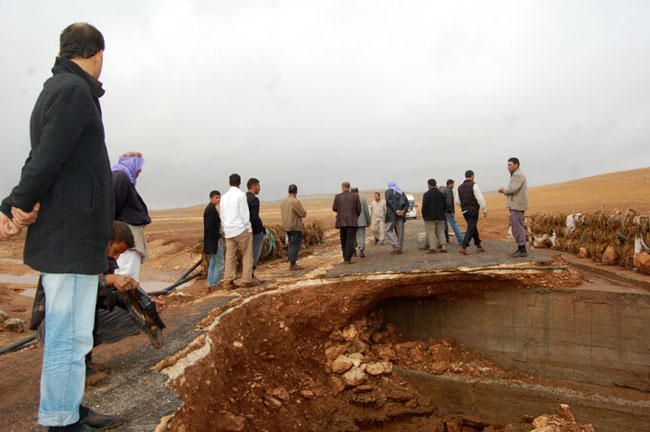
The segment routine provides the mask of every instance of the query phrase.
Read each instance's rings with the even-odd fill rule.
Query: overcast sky
[[[466,169],[473,169],[484,192],[507,184],[506,158],[517,155],[532,186],[650,165],[650,1],[386,1],[378,0],[304,1],[221,1],[88,1],[0,0],[0,46],[3,58],[0,70],[0,196],[5,197],[16,183],[29,148],[29,114],[57,55],[59,34],[69,23],[83,21],[96,25],[107,41],[101,80],[107,93],[101,99],[111,164],[125,151],[141,151],[147,161],[137,187],[151,209],[183,207],[206,202],[210,189],[227,190],[227,176],[233,172],[262,179],[262,201],[283,198],[290,183],[297,183],[300,194],[336,193],[344,179],[363,189],[384,189],[388,180],[396,180],[404,190],[423,191],[428,178],[461,180]]]

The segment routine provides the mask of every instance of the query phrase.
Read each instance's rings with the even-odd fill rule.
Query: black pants
[[[464,211],[463,215],[467,223],[467,230],[464,237],[463,246],[466,249],[469,245],[471,240],[474,239],[474,244],[478,247],[482,244],[479,235],[477,225],[479,218],[479,210],[469,210],[465,212]]]
[[[291,264],[291,267],[295,265],[297,260],[299,251],[301,247],[302,235],[302,231],[288,231],[287,234],[289,239],[288,250],[288,259]]]
[[[340,238],[343,255],[345,261],[350,261],[355,249],[354,243],[356,238],[357,226],[349,227],[340,227]]]

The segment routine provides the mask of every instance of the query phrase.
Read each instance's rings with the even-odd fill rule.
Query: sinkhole
[[[161,427],[181,431],[221,430],[234,431],[475,431],[532,430],[537,416],[555,411],[558,404],[569,404],[578,424],[591,424],[599,431],[642,431],[650,424],[650,293],[628,287],[585,283],[581,275],[567,266],[542,266],[517,270],[494,267],[470,271],[455,269],[433,272],[360,275],[310,280],[243,299],[213,314],[204,326],[209,330],[180,355],[172,366],[160,368],[170,376],[169,384],[185,403]]]

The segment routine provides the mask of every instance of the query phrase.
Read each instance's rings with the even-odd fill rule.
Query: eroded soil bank
[[[527,290],[534,287],[565,288],[581,284],[581,275],[569,269],[501,272],[487,269],[480,272],[461,272],[441,274],[382,275],[306,281],[251,297],[224,311],[216,311],[202,323],[211,330],[196,342],[189,354],[171,366],[170,360],[159,367],[170,375],[172,387],[185,403],[173,417],[162,422],[161,429],[184,431],[213,430],[287,431],[428,430],[450,431],[533,430],[534,417],[544,412],[523,412],[511,421],[494,424],[475,417],[445,412],[430,394],[417,388],[393,370],[393,366],[411,369],[434,367],[429,372],[473,377],[479,379],[514,380],[535,383],[535,378],[500,366],[450,339],[429,340],[422,343],[405,341],[383,319],[379,304],[389,298],[417,298],[444,301],[472,298],[481,299],[487,293],[502,290]],[[588,430],[564,417],[568,430]]]

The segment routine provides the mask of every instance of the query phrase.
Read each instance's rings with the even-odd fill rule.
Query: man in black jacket
[[[221,238],[221,220],[217,208],[221,198],[220,191],[214,190],[210,192],[210,202],[205,208],[203,217],[204,223],[204,253],[209,255],[209,265],[207,277],[207,286],[209,290],[220,285],[223,272],[224,262],[223,240]]]
[[[81,405],[84,389],[85,357],[92,347],[98,276],[107,269],[106,247],[111,234],[114,202],[109,160],[106,148],[99,98],[104,92],[98,79],[102,70],[104,43],[103,35],[90,24],[74,24],[63,30],[60,39],[60,51],[52,71],[54,76],[46,81],[33,110],[30,123],[31,151],[23,167],[19,183],[0,204],[0,240],[30,224],[25,241],[24,262],[41,273],[46,297],[45,311],[47,316],[40,392],[39,423],[53,430],[86,431],[109,427],[124,420],[101,416]],[[34,211],[38,202],[41,208],[36,221]]]
[[[260,202],[257,196],[262,188],[259,180],[255,178],[250,178],[247,183],[247,203],[249,208],[251,228],[252,228],[253,240],[253,271],[255,270],[260,257],[265,235],[265,228],[259,215],[260,211]]]
[[[437,188],[435,179],[428,179],[428,191],[423,195],[422,208],[422,213],[429,246],[428,253],[434,253],[437,251],[433,247],[434,242],[438,248],[439,246],[441,252],[446,253],[447,249],[444,234],[444,228],[443,224],[446,207],[446,202],[443,193]]]

